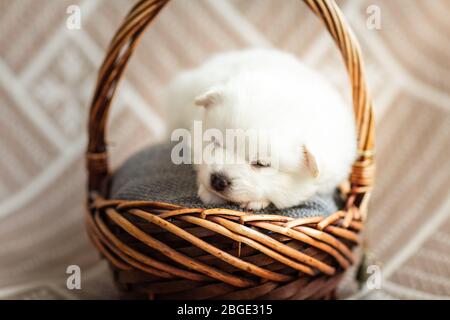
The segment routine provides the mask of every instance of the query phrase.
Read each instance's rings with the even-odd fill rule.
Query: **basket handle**
[[[108,187],[107,183],[109,174],[107,146],[105,139],[105,134],[108,111],[120,80],[129,60],[145,30],[169,0],[140,0],[130,11],[109,45],[108,51],[99,72],[95,91],[90,108],[88,131],[88,146],[86,156],[88,175],[88,186],[90,193],[95,192],[106,195]],[[351,82],[353,103],[357,132],[359,156],[355,163],[350,177],[351,191],[355,196],[365,195],[369,192],[373,183],[374,173],[374,119],[372,109],[372,102],[368,93],[359,43],[340,10],[334,0],[303,0],[308,6],[323,22],[339,48],[344,60]]]

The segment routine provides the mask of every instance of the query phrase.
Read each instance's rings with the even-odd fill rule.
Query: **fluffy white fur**
[[[201,164],[196,166],[199,187],[198,194],[203,202],[218,204],[229,201],[239,204],[246,209],[259,210],[273,203],[278,209],[297,205],[318,193],[329,193],[348,176],[352,163],[356,156],[356,138],[353,112],[329,83],[317,73],[289,54],[270,49],[253,49],[220,54],[215,56],[199,67],[179,74],[169,87],[169,113],[172,117],[169,129],[190,128],[194,120],[203,120],[203,129],[216,128],[225,134],[225,129],[261,129],[270,131],[271,155],[279,160],[276,167],[256,167],[255,163],[259,155],[246,152],[242,164]],[[219,172],[229,179],[231,185],[220,193],[211,188],[211,174]],[[215,145],[226,153],[237,153],[223,142]]]

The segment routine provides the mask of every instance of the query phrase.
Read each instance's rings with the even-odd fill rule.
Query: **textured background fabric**
[[[218,206],[205,206],[197,196],[196,174],[192,165],[185,164],[175,165],[170,159],[173,144],[165,143],[145,148],[130,157],[114,174],[111,185],[110,199],[158,201],[176,204],[186,207],[196,208],[201,207],[210,208]],[[337,211],[343,204],[336,191],[336,195],[318,195],[298,206],[279,210],[271,205],[261,212],[269,214],[274,213],[292,217],[309,217],[323,215],[329,215]],[[229,203],[219,205],[223,208],[241,210],[239,205]]]
[[[98,68],[110,39],[131,5],[131,1],[115,0],[0,0],[0,244],[0,298],[110,298],[117,297],[105,264],[88,241],[83,224],[85,175],[83,155],[86,143],[86,115]],[[365,288],[352,297],[359,298],[450,298],[450,91],[449,72],[450,3],[445,0],[369,0],[353,1],[338,1],[360,41],[367,66],[368,80],[375,102],[377,121],[377,145],[378,175],[372,201],[368,229],[368,243],[379,260],[383,262],[382,290],[369,291]],[[161,138],[164,133],[162,92],[166,83],[181,68],[193,66],[215,52],[251,46],[271,45],[293,52],[328,77],[349,97],[348,81],[339,55],[329,37],[318,21],[299,0],[253,0],[182,0],[170,3],[145,36],[118,91],[111,113],[109,139],[114,168],[134,151]],[[82,290],[69,291],[66,287],[66,268],[74,263],[82,269]],[[66,25],[66,8],[73,3],[81,7],[82,30],[67,30]],[[381,30],[369,30],[366,25],[368,5],[377,5],[381,11]]]

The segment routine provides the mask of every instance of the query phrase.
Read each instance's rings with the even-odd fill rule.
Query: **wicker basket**
[[[354,261],[352,251],[358,243],[365,218],[374,175],[373,143],[374,137],[374,123],[370,99],[368,95],[359,45],[337,5],[331,0],[305,0],[306,4],[324,23],[341,51],[351,80],[353,101],[357,130],[359,156],[353,167],[348,186],[343,192],[346,202],[345,208],[327,217],[300,218],[296,219],[280,215],[264,215],[224,209],[185,208],[168,203],[158,202],[126,201],[108,198],[110,176],[105,131],[109,107],[126,66],[143,32],[169,0],[141,0],[129,13],[113,39],[100,71],[90,111],[88,148],[86,158],[89,177],[88,208],[86,217],[89,236],[103,256],[109,261],[119,288],[132,297],[156,299],[305,299],[334,298],[336,287],[344,272]]]

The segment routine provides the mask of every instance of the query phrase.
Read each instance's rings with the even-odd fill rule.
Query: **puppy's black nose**
[[[231,181],[224,175],[219,173],[215,173],[211,175],[210,180],[211,187],[215,190],[220,192],[225,190],[231,183]]]

